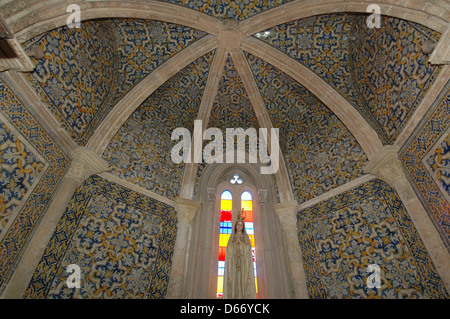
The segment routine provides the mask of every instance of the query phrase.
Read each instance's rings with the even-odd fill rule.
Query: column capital
[[[403,181],[405,177],[402,164],[398,156],[398,152],[399,148],[396,146],[388,145],[383,148],[374,158],[370,160],[364,168],[364,172],[372,174],[381,179],[387,182],[391,187],[395,187],[398,182]]]
[[[258,192],[258,203],[262,204],[266,204],[268,200],[268,190],[266,189],[260,189]]]
[[[177,198],[175,201],[175,206],[177,213],[179,223],[183,223],[190,224],[194,218],[202,204],[201,202],[183,198]]]
[[[286,232],[286,228],[290,225],[294,225],[295,223],[297,210],[299,206],[298,202],[295,200],[291,200],[293,201],[287,201],[274,204],[273,207],[275,212],[278,216],[281,223]]]
[[[75,154],[68,173],[67,172],[67,177],[76,181],[80,184],[85,180],[92,175],[110,170],[109,164],[96,153],[89,149],[85,147],[80,147],[73,153]]]
[[[282,214],[291,213],[295,213],[299,205],[297,201],[295,200],[291,200],[293,201],[286,201],[274,204],[273,207],[275,211],[278,215]]]

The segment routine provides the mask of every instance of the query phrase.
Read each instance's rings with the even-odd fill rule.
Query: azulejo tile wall
[[[259,125],[252,105],[248,97],[247,93],[238,73],[231,58],[228,55],[220,83],[219,81],[218,91],[214,101],[209,120],[208,127],[215,127],[221,129],[225,137],[225,128],[253,128],[258,129]]]
[[[450,198],[448,180],[450,173],[449,152],[450,116],[450,82],[448,82],[445,88],[434,102],[431,108],[423,118],[414,132],[400,150],[400,158],[406,169],[407,176],[421,201],[429,214],[449,250],[450,248]]]
[[[8,122],[0,122],[0,189],[2,190],[0,196],[0,235],[5,230],[10,219],[14,217],[19,209],[21,204],[34,187],[33,187],[40,179],[42,174],[49,164],[45,160],[40,157],[38,152],[31,147],[27,145],[23,137],[14,132],[7,125]]]
[[[164,298],[169,278],[177,228],[176,212],[174,208],[110,182],[97,176],[92,176],[76,191],[50,240],[25,293],[24,298],[47,298],[51,299],[62,298],[114,299],[123,298],[132,298],[157,299]],[[80,289],[68,288],[66,282],[69,275],[66,271],[66,267],[71,264],[79,265],[81,272]]]
[[[352,34],[356,40],[351,42],[350,54],[351,70],[354,82],[358,84],[357,88],[368,107],[383,130],[385,143],[392,144],[421,101],[441,69],[440,65],[431,65],[428,61],[429,56],[423,53],[422,48],[423,43],[429,39],[437,43],[440,34],[416,23],[392,17],[382,16],[381,21],[381,27],[371,29],[366,26],[366,17],[362,16],[356,19]]]
[[[159,21],[131,19],[105,19],[82,21],[80,29],[70,29],[66,25],[29,40],[23,45],[27,47],[36,44],[43,50],[46,57],[38,61],[35,71],[27,75],[28,79],[73,139],[81,145],[85,144],[99,123],[113,107],[132,87],[175,54],[206,34],[200,31],[183,26]]]
[[[274,7],[290,2],[291,0],[277,0],[261,1],[243,0],[239,1],[225,0],[194,0],[196,1],[188,0],[164,0],[162,1],[180,5],[199,11],[217,18],[242,20]]]
[[[350,14],[340,13],[314,16],[281,24],[267,30],[261,31],[253,36],[267,43],[301,63],[319,76],[335,89],[353,105],[379,134],[384,134],[359,93],[355,83],[351,81],[350,54],[349,49],[352,33],[352,27],[357,17],[357,14]]]
[[[194,42],[206,35],[206,33],[201,31],[184,26],[161,21],[132,19],[114,19],[110,21],[109,27],[115,37],[119,57],[118,72],[118,84],[114,104],[122,97],[136,84],[159,66],[168,60],[174,55],[182,50]]]
[[[248,60],[268,111],[273,127],[279,128],[280,140],[280,147],[286,160],[295,196],[301,202],[311,199],[331,189],[344,184],[358,177],[363,175],[363,166],[366,161],[366,157],[356,140],[338,118],[319,100],[303,86],[279,70],[262,60],[250,54],[246,54]]]
[[[59,184],[67,169],[70,161],[59,146],[55,143],[29,111],[27,106],[5,76],[0,74],[0,117],[2,136],[0,160],[2,164],[1,186],[2,200],[0,206],[3,214],[1,220],[3,229],[0,235],[0,293],[8,281],[16,264],[16,262],[23,252],[27,241],[32,234],[38,222],[45,212],[51,196]]]
[[[297,216],[299,241],[302,251],[308,291],[311,298],[353,298],[357,299],[376,298],[448,298],[449,295],[424,245],[407,212],[395,191],[384,182],[376,179],[344,193],[298,212]],[[366,281],[370,274],[366,268],[373,263],[379,266],[381,288],[369,288]]]
[[[369,29],[366,24],[367,15],[339,13],[310,17],[279,25],[253,35],[264,41],[308,67],[333,87],[353,105],[370,124],[385,144],[392,144],[404,125],[420,102],[440,70],[440,66],[433,66],[428,63],[428,56],[423,53],[421,48],[424,41],[430,39],[437,41],[440,34],[418,24],[397,18],[383,16],[380,28]]]
[[[42,101],[50,108],[52,112],[75,141],[84,144],[89,137],[90,132],[98,119],[96,118],[105,111],[105,106],[111,103],[117,83],[117,74],[118,56],[114,38],[105,21],[97,21],[93,20],[83,22],[80,29],[71,29],[66,26],[53,30],[28,41],[23,46],[37,45],[43,50],[45,57],[39,60],[34,71],[25,75],[38,93]]]
[[[171,140],[173,130],[180,127],[186,128],[192,133],[195,119],[197,115],[212,60],[214,56],[213,51],[199,58],[170,79],[153,93],[130,117],[124,124],[113,138],[102,156],[112,165],[111,173],[154,192],[173,200],[179,192],[184,172],[184,163],[176,164],[171,160],[171,150],[178,141]]]

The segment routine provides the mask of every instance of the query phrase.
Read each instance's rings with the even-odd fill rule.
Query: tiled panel
[[[237,1],[227,0],[198,0],[194,1],[190,0],[165,0],[162,2],[167,2],[177,4],[212,16],[217,18],[226,19],[242,20],[250,17],[256,15],[256,14],[288,2],[293,0],[270,0],[266,1],[244,0]]]
[[[172,199],[179,193],[184,170],[184,163],[176,164],[171,160],[171,150],[177,141],[170,140],[173,130],[180,127],[187,128],[192,134],[194,121],[196,117],[203,93],[214,52],[210,53],[196,60],[170,79],[149,97],[132,115],[124,124],[112,140],[102,156],[112,165],[111,173],[140,186]]]
[[[28,47],[34,44],[38,45],[44,53],[45,57],[39,60],[34,71],[25,75],[42,99],[74,140],[82,144],[86,142],[98,119],[105,110],[105,106],[109,106],[114,96],[117,83],[117,74],[118,56],[114,36],[107,26],[108,22],[92,20],[83,22],[80,29],[71,29],[66,26],[53,30],[28,41],[24,46]]]
[[[0,187],[0,239],[3,232],[7,229],[7,225],[16,215],[42,176],[49,164],[39,154],[35,149],[28,145],[25,139],[16,132],[12,132],[12,128],[8,127],[7,122],[2,122],[2,116],[0,116]]]
[[[242,129],[253,128],[258,129],[259,125],[253,108],[239,74],[236,69],[232,60],[231,57],[228,57],[218,86],[218,92],[215,98],[211,112],[210,118],[208,123],[208,127],[215,127],[220,129],[224,135],[225,139],[226,128],[244,128]]]
[[[400,158],[406,169],[406,173],[420,199],[424,205],[447,246],[450,250],[450,207],[448,177],[450,173],[449,153],[450,111],[450,81],[435,101],[414,132],[400,150]]]
[[[38,61],[35,71],[26,76],[73,139],[82,145],[86,143],[99,123],[113,107],[132,87],[175,54],[206,34],[206,33],[183,26],[159,21],[131,19],[105,19],[82,21],[80,29],[70,29],[64,26],[30,40],[25,44],[25,48],[37,43],[43,51],[46,57]]]
[[[2,137],[2,169],[13,168],[12,175],[2,172],[1,180],[1,194],[7,194],[11,191],[17,202],[3,202],[6,212],[17,204],[14,218],[10,218],[6,229],[2,229],[0,244],[0,291],[10,277],[17,259],[23,252],[26,242],[44,213],[52,195],[58,186],[70,163],[69,159],[30,113],[26,104],[21,100],[20,96],[13,88],[5,76],[0,74],[0,112],[3,125],[8,121],[7,129]]]
[[[378,124],[358,92],[357,85],[352,80],[351,70],[349,61],[350,57],[349,51],[352,34],[352,27],[357,16],[353,14],[334,14],[314,16],[282,24],[260,32],[253,36],[269,44],[293,58],[310,69],[328,83],[350,102],[363,116],[378,133],[383,134]]]
[[[207,33],[184,26],[160,21],[132,19],[115,19],[110,22],[110,27],[114,35],[117,47],[119,57],[118,70],[118,84],[113,105],[122,97],[136,84],[146,76],[177,53],[205,35]]]
[[[382,16],[381,21],[381,27],[371,29],[367,27],[365,17],[356,19],[353,34],[355,41],[351,42],[350,57],[352,72],[354,80],[361,95],[370,110],[383,130],[385,137],[384,142],[391,145],[398,136],[402,129],[424,97],[440,70],[442,66],[432,65],[428,62],[429,55],[424,54],[422,50],[423,43],[429,39],[436,41],[440,38],[440,34],[418,24],[397,18]]]
[[[174,208],[94,176],[87,180],[75,193],[59,223],[41,259],[25,294],[25,298],[45,298],[56,299],[60,298],[115,299],[129,298],[138,299],[157,299],[164,298],[167,287],[176,235],[176,213]],[[80,289],[68,288],[66,282],[69,275],[66,271],[66,267],[72,264],[79,265],[81,272]]]
[[[440,34],[415,23],[391,17],[382,17],[381,28],[368,28],[366,24],[366,15],[341,13],[309,17],[279,25],[253,35],[266,42],[305,65],[327,82],[349,101],[371,125],[385,144],[392,144],[434,80],[440,70],[440,66],[433,66],[428,63],[428,56],[423,53],[421,47],[424,41],[428,39],[438,40]]]
[[[260,90],[273,126],[280,129],[280,147],[286,159],[295,196],[302,202],[313,198],[331,189],[344,184],[355,178],[363,175],[363,166],[366,161],[366,157],[356,140],[348,130],[330,110],[305,88],[294,80],[271,65],[247,53],[248,60]]]
[[[308,292],[311,298],[337,298],[341,299],[352,298],[356,299],[379,298],[398,299],[411,298],[448,298],[449,295],[411,219],[395,191],[382,181],[373,180],[354,189],[298,212],[297,218],[299,239],[304,263]],[[369,273],[366,268],[370,265],[377,265],[380,270],[380,288],[370,288],[367,284]]]

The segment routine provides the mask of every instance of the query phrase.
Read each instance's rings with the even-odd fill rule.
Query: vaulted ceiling
[[[34,1],[2,7],[2,14],[26,50],[37,45],[44,53],[43,59],[35,60],[36,69],[25,77],[65,132],[59,137],[74,145],[90,147],[111,164],[111,173],[127,181],[171,199],[180,196],[194,198],[192,183],[197,182],[204,166],[175,164],[171,161],[170,150],[174,143],[169,137],[176,127],[185,127],[192,131],[194,120],[201,119],[205,127],[279,128],[282,163],[275,179],[284,199],[308,200],[362,175],[364,164],[377,153],[382,145],[393,145],[443,68],[430,63],[422,48],[426,40],[437,42],[447,26],[448,8],[431,2],[426,7],[411,3],[407,9],[396,1],[383,1],[381,28],[368,28],[366,10],[370,1],[191,1],[55,1]],[[68,3],[79,3],[81,10],[81,28],[69,29],[66,24]]]

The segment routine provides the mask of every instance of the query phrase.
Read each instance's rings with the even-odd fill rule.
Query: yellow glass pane
[[[221,210],[225,210],[230,211],[232,210],[232,200],[226,200],[222,199],[221,202]]]
[[[255,278],[255,281],[256,293],[258,293],[258,287],[257,282],[257,278]]]
[[[255,245],[254,240],[254,235],[248,235],[250,239],[251,244],[251,248],[252,246],[254,249]]]
[[[223,276],[219,276],[218,278],[217,285],[217,293],[222,293],[223,291],[223,281],[224,277]]]
[[[220,234],[219,237],[219,246],[222,247],[226,247],[228,243],[229,237],[230,239],[230,234]]]
[[[242,201],[241,202],[241,209],[245,211],[252,211],[252,201],[248,201],[244,200]]]

